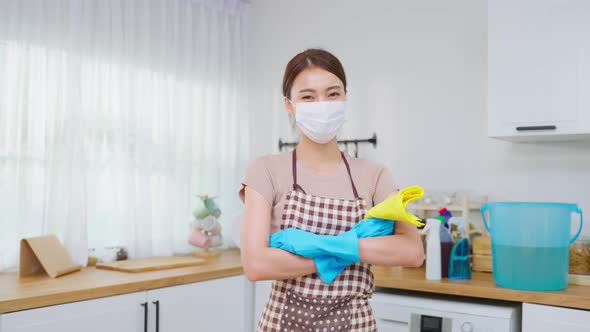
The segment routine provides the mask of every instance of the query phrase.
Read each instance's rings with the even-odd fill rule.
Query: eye
[[[307,95],[300,98],[303,100],[308,101],[314,100],[313,99],[313,97],[309,95]]]
[[[330,98],[334,98],[340,96],[340,93],[338,92],[333,92],[330,94],[329,95]]]

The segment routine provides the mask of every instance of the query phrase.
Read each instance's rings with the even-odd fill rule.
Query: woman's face
[[[345,101],[346,99],[343,83],[337,76],[321,68],[315,67],[306,69],[299,74],[294,80],[291,91],[291,101],[294,103],[309,102],[332,101]],[[294,114],[294,106],[285,97],[285,106],[289,114]]]

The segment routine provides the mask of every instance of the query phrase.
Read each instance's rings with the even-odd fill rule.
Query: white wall
[[[290,58],[305,48],[320,46],[332,51],[343,63],[349,79],[350,117],[341,137],[367,137],[376,131],[379,140],[377,149],[366,147],[361,150],[361,156],[381,161],[388,166],[401,186],[417,184],[432,190],[468,190],[490,195],[491,200],[561,201],[579,203],[590,216],[590,144],[586,142],[530,144],[514,144],[488,138],[486,132],[486,0],[375,0],[369,1],[309,0],[254,0],[247,13],[246,26],[249,87],[249,110],[252,124],[251,149],[254,155],[276,152],[278,137],[290,139],[288,122],[281,101],[281,80],[284,67]],[[583,231],[590,236],[590,225]]]

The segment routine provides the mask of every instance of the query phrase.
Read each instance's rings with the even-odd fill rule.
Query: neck
[[[296,148],[298,163],[304,167],[319,171],[332,171],[340,165],[341,158],[341,153],[337,144],[336,138],[325,144],[319,144],[311,140],[304,135],[301,135],[300,141]]]

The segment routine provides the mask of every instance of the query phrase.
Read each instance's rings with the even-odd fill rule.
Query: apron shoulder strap
[[[302,187],[297,183],[297,178],[296,159],[296,149],[294,149],[292,153],[292,164],[293,184],[293,189],[294,191],[298,191],[298,190],[306,194],[306,193]]]
[[[341,155],[347,169],[347,170],[351,183],[355,199],[359,199],[358,191],[357,190],[352,176],[349,164],[346,157],[345,158],[345,154],[341,151]]]
[[[297,183],[297,168],[296,149],[294,149],[292,153],[292,164],[293,186],[293,190],[298,191],[298,190],[304,193],[306,193],[302,187]],[[341,150],[341,156],[347,170],[355,199],[359,199],[358,191],[357,190],[351,173],[350,166],[345,155]]]

